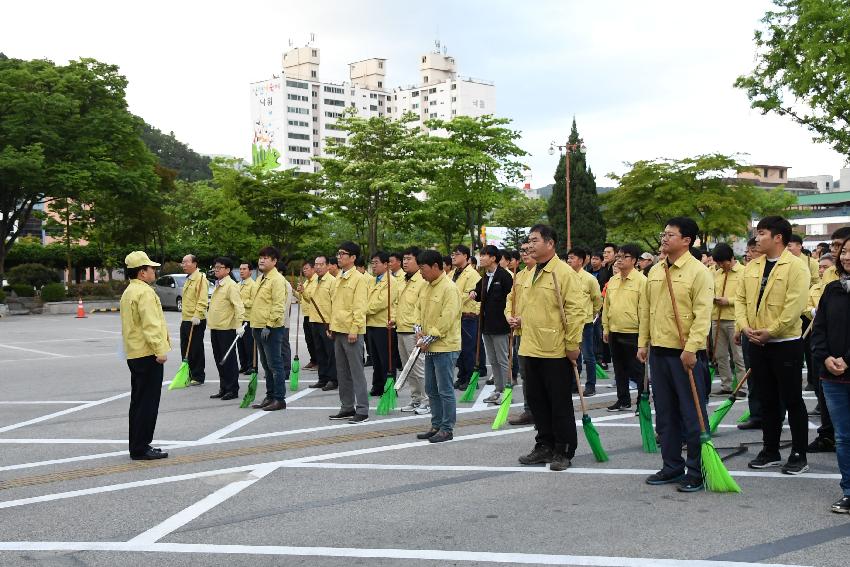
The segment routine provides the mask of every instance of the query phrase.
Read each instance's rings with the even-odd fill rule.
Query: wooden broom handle
[[[513,355],[514,335],[514,329],[511,329],[509,336],[508,368],[508,379],[510,379],[512,384]],[[512,283],[512,291],[513,291],[511,303],[511,318],[515,318],[516,302],[516,294],[514,290],[514,286]],[[515,284],[516,271],[515,269],[511,271]]]
[[[385,275],[387,278],[387,318],[388,322],[392,320],[391,315],[391,281],[394,276],[388,266]],[[388,374],[393,374],[394,370],[393,366],[394,362],[392,351],[392,330],[387,324],[388,344]]]
[[[721,311],[723,306],[718,306],[718,316],[716,322],[716,327],[714,337],[712,344],[712,352],[715,364],[717,360],[717,340],[719,335],[721,316]],[[728,278],[728,272],[724,272],[724,280],[721,293],[721,297],[725,297],[725,292],[727,284]]]
[[[560,291],[560,287],[556,276],[553,269],[551,273],[560,314],[565,335],[565,343],[568,330],[567,320],[565,310],[563,306],[562,296]],[[570,365],[572,366],[580,400],[580,406],[583,414],[586,414],[585,402],[581,387],[580,378],[576,364],[570,359]]]
[[[686,343],[683,332],[677,304],[673,290],[671,277],[669,271],[669,265],[665,260],[664,267],[667,287],[671,300],[680,344],[683,351]],[[695,380],[691,369],[686,369],[688,376],[693,399],[699,422],[701,433],[705,433],[706,429],[703,414],[700,406],[698,393],[695,384]],[[686,253],[690,253],[688,250]]]

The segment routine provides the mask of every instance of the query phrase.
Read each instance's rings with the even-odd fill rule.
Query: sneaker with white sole
[[[431,411],[430,406],[426,405],[421,405],[414,410],[415,415],[426,415],[431,413]]]
[[[501,395],[499,392],[495,392],[483,400],[484,403],[493,404],[500,404],[501,402]]]
[[[765,450],[761,450],[754,460],[749,461],[748,466],[749,468],[758,469],[762,469],[772,467],[778,467],[782,465],[782,462],[779,453],[772,453]]]
[[[418,402],[411,402],[410,404],[405,406],[400,409],[401,412],[406,412],[408,413],[415,412],[417,408],[418,408],[422,405]]]
[[[781,471],[783,474],[794,475],[798,475],[807,472],[809,468],[806,457],[800,453],[792,452],[784,465],[782,465]]]

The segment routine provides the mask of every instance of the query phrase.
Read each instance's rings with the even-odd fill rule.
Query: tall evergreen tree
[[[570,152],[571,227],[572,246],[591,250],[601,249],[606,237],[606,230],[600,209],[596,188],[595,178],[592,172],[587,166],[585,155],[577,150]],[[547,212],[550,224],[558,234],[558,253],[565,256],[567,247],[566,230],[566,214],[565,204],[566,198],[565,157],[561,156],[554,177],[555,183],[549,202]],[[574,118],[568,144],[576,144],[580,139]]]

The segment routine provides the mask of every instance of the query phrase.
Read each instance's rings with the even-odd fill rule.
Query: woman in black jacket
[[[850,513],[850,370],[848,366],[850,362],[850,239],[846,239],[842,245],[838,261],[835,266],[840,280],[829,283],[825,288],[815,313],[811,341],[812,355],[815,361],[814,368],[822,368],[821,377],[821,386],[834,427],[837,459],[842,478],[840,484],[844,496],[832,505],[832,511],[838,513]]]

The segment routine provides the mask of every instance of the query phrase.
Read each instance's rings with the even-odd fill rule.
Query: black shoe
[[[254,370],[249,368],[241,371],[240,372],[244,375],[250,375],[254,373]]]
[[[168,453],[153,449],[148,449],[146,452],[140,455],[131,455],[131,460],[152,460],[163,459],[168,457]]]
[[[239,396],[237,392],[228,392],[220,397],[221,400],[224,401],[235,399]]]
[[[607,362],[601,362],[600,365],[603,369],[607,371],[609,368],[609,366]]]
[[[700,491],[704,489],[703,479],[701,478],[686,477],[681,481],[677,487],[677,491],[687,493]]]
[[[521,464],[526,465],[543,464],[551,462],[553,458],[553,448],[544,445],[536,444],[531,453],[519,457],[518,460]]]
[[[561,471],[565,470],[571,466],[571,462],[569,458],[567,458],[565,453],[555,452],[552,457],[549,467],[550,471]]]
[[[649,476],[645,480],[646,484],[653,485],[661,485],[682,482],[685,478],[685,473],[681,473],[677,474],[673,473],[667,473],[662,470]]]
[[[357,413],[353,410],[349,411],[344,411],[340,410],[337,414],[329,416],[329,420],[347,420],[354,417]]]
[[[329,391],[338,389],[338,383],[334,381],[330,381],[322,387],[322,391]]]
[[[322,389],[326,386],[328,382],[316,382],[307,386],[310,388],[317,388]]]
[[[819,435],[807,446],[807,453],[836,452],[834,439],[833,439]]]
[[[222,398],[225,394],[225,392],[221,391],[220,391],[217,393],[209,396],[210,399],[215,399]]]
[[[783,474],[794,475],[798,475],[807,472],[809,469],[805,455],[793,451],[784,465],[782,466],[781,471]]]
[[[631,403],[626,403],[616,402],[607,408],[607,411],[610,412],[631,411]]]
[[[583,395],[585,397],[591,397],[597,394],[594,386],[586,386],[584,390]]]
[[[761,469],[773,467],[778,467],[782,465],[781,457],[778,452],[769,452],[763,449],[753,460],[749,461],[748,466],[750,468],[757,469]]]
[[[352,424],[356,424],[361,423],[368,421],[369,417],[366,413],[366,415],[362,414],[356,414],[348,420],[348,423]]]
[[[811,410],[807,412],[808,417],[809,416],[820,416],[822,412],[819,404],[817,404],[814,409]]]
[[[484,383],[487,385],[493,385],[495,384],[494,379],[495,378],[490,378]]]
[[[281,410],[286,409],[286,404],[285,400],[273,400],[271,403],[262,408],[264,412],[265,411],[277,411]]]
[[[266,397],[266,398],[261,401],[261,402],[253,404],[250,406],[254,409],[261,409],[272,403],[274,401],[270,398]]]
[[[850,513],[850,496],[845,496],[831,505],[831,511],[835,513],[841,513],[846,514]]]
[[[368,394],[372,397],[379,397],[383,395],[383,390],[379,390],[373,387]]]
[[[804,389],[804,391],[811,392],[816,391],[815,387],[811,384],[807,384]]]
[[[427,440],[431,443],[439,443],[449,441],[453,439],[453,433],[449,431],[440,430]]]
[[[719,390],[711,393],[710,396],[723,397],[727,397],[733,393],[733,390],[727,389],[721,389]]]
[[[737,428],[741,430],[758,430],[762,429],[762,424],[761,420],[748,419],[747,421],[738,424]]]
[[[459,380],[454,383],[454,387],[456,390],[465,391],[469,384],[469,382],[462,382]]]
[[[429,430],[429,431],[417,434],[416,437],[420,440],[424,440],[429,439],[439,432],[439,430],[433,428]]]

